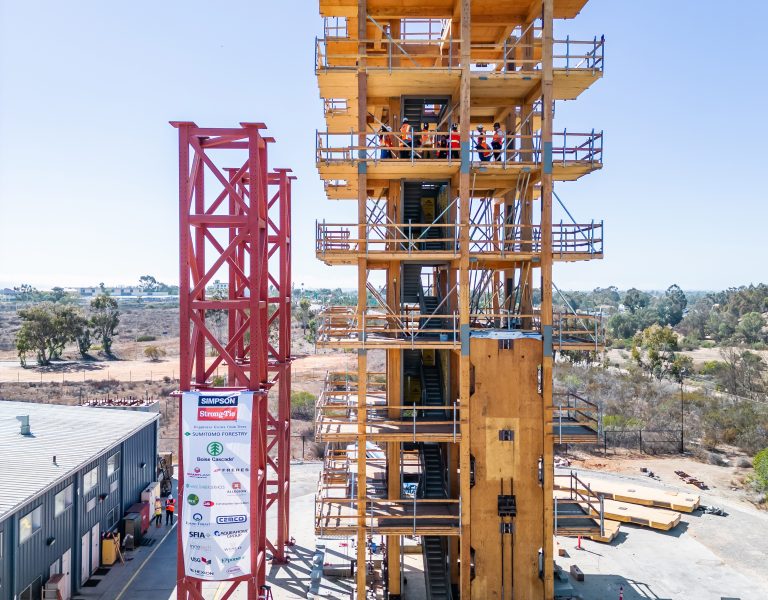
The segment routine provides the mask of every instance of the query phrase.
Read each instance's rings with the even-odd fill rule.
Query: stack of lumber
[[[612,481],[580,475],[579,480],[591,489],[592,493],[596,495],[602,495],[604,498],[629,503],[668,509],[681,512],[692,513],[699,505],[701,496],[684,492],[669,491],[638,485],[632,482],[618,481]],[[586,488],[578,490],[586,493]]]
[[[612,481],[579,474],[579,491],[583,493],[590,491],[595,496],[604,496],[604,536],[594,535],[591,539],[609,544],[618,534],[621,522],[630,523],[665,531],[672,529],[680,522],[681,512],[691,513],[700,505],[699,495],[683,492],[669,491],[638,485],[632,482],[620,481]],[[563,489],[555,492],[556,497],[564,498],[569,496]]]

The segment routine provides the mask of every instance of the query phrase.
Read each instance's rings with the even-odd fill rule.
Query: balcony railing
[[[442,223],[365,223],[365,239],[357,237],[360,225],[352,223],[328,223],[316,221],[316,255],[322,259],[335,255],[358,256],[364,246],[366,257],[374,257],[378,254],[408,256],[426,253],[437,253],[450,257],[458,256],[460,231],[464,226],[469,228],[469,253],[474,254],[488,254],[516,259],[520,254],[531,255],[541,254],[543,250],[541,226],[497,223],[472,223],[468,225],[458,225]],[[552,251],[556,256],[565,257],[572,255],[603,255],[603,223],[575,224],[562,223],[552,225]],[[428,236],[430,229],[435,237]]]
[[[458,403],[444,406],[398,405],[387,404],[385,384],[377,383],[367,389],[362,417],[367,436],[374,441],[426,441],[457,442],[460,437],[459,412]],[[318,441],[328,442],[339,441],[352,441],[356,439],[361,415],[357,383],[342,390],[330,372],[326,377],[324,388],[316,403],[315,436]]]
[[[461,525],[460,500],[450,499],[433,500],[416,498],[388,499],[384,476],[388,467],[384,452],[369,448],[366,452],[366,497],[362,502],[365,514],[365,528],[373,532],[415,535],[458,535]],[[362,503],[357,497],[357,471],[359,467],[356,449],[332,449],[326,456],[323,469],[319,478],[315,504],[315,529],[317,535],[337,535],[354,533],[358,526],[358,508]],[[411,470],[416,474],[420,471],[418,453],[405,453],[402,460],[402,471]]]
[[[447,348],[458,348],[461,344],[458,312],[447,314],[420,314],[416,308],[402,314],[386,313],[376,309],[368,309],[361,317],[353,307],[331,307],[319,314],[318,344],[324,346],[356,347]],[[555,350],[583,350],[598,351],[604,346],[605,338],[602,322],[602,315],[560,313],[553,315],[552,342]],[[540,313],[522,314],[509,311],[470,314],[470,332],[503,330],[542,333]],[[437,326],[426,327],[427,322],[436,322]]]
[[[410,39],[406,37],[396,39],[362,40],[365,45],[364,56],[368,71],[383,70],[392,72],[400,69],[457,70],[462,67],[460,59],[460,41],[449,36],[438,39]],[[475,72],[516,73],[534,72],[542,70],[542,44],[540,38],[536,38],[532,43],[508,38],[500,43],[472,43],[470,49],[470,69]],[[569,72],[583,71],[602,72],[604,64],[604,37],[587,40],[555,40],[553,44],[553,68]],[[357,70],[360,40],[329,36],[325,38],[316,38],[315,49],[316,73],[333,70]]]
[[[605,532],[604,519],[604,501],[603,496],[593,493],[590,487],[579,478],[572,470],[569,474],[554,474],[554,489],[562,493],[555,493],[554,509],[555,535],[575,536],[580,535],[597,535],[604,536]]]
[[[601,413],[598,405],[573,392],[553,393],[554,408],[553,415],[553,426],[555,438],[555,443],[597,443],[600,433]]]
[[[365,145],[360,146],[358,132],[338,133],[318,131],[316,135],[316,159],[318,163],[354,163],[362,160],[386,163],[408,161],[412,163],[427,160],[451,165],[460,163],[459,148],[450,148],[450,131],[413,131],[410,138],[399,132],[365,132]],[[491,166],[504,168],[519,166],[537,167],[542,163],[541,134],[501,133],[498,148],[493,147],[493,131],[482,134],[474,130],[470,135],[471,159],[475,166]],[[603,144],[603,133],[594,131],[588,133],[558,132],[553,135],[552,162],[554,166],[578,166],[598,167],[602,164]]]

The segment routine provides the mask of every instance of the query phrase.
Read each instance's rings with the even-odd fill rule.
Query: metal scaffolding
[[[264,123],[242,123],[236,128],[202,128],[191,122],[171,122],[179,133],[180,299],[180,392],[211,389],[254,392],[252,428],[250,510],[251,550],[251,575],[234,578],[222,598],[227,598],[244,585],[249,599],[258,600],[264,590],[268,552],[274,562],[285,562],[285,548],[289,544],[291,347],[290,342],[291,300],[291,259],[290,238],[292,177],[289,169],[268,169],[267,149],[274,139],[264,135]],[[177,598],[202,600],[202,580],[186,576],[180,526],[177,571]],[[276,536],[270,540],[267,535],[267,511],[276,511]],[[180,452],[178,476],[179,490],[184,488],[185,466]],[[277,396],[277,412],[269,411],[269,395]],[[179,502],[179,520],[186,518],[184,503]],[[179,440],[183,437],[181,414],[179,418]]]

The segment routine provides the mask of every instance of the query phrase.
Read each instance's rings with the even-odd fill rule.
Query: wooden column
[[[402,386],[402,349],[392,349],[386,351],[387,355],[386,368],[387,402],[390,407],[403,405]],[[388,589],[391,597],[401,595],[400,542],[400,535],[389,535],[387,540]],[[388,498],[393,499],[401,499],[401,479],[400,442],[391,442],[386,445],[387,461],[387,476]],[[400,313],[401,261],[392,261],[388,265],[386,279],[386,300],[390,309],[396,313]],[[390,181],[388,188],[387,207],[388,218],[394,223],[399,223],[400,181]],[[387,415],[392,419],[399,419],[401,412],[400,408],[390,408]],[[388,228],[388,236],[394,238],[398,235],[394,228]]]
[[[542,384],[542,403],[545,445],[543,461],[544,477],[544,528],[543,567],[545,600],[554,598],[553,557],[554,505],[552,492],[554,470],[553,463],[554,439],[550,424],[553,420],[552,380],[553,376],[552,317],[552,202],[553,186],[552,163],[553,103],[553,0],[543,0],[542,67],[542,151],[541,219],[542,235],[541,287],[542,294],[541,320],[544,337]]]
[[[461,507],[460,574],[459,588],[461,598],[470,598],[471,525],[470,520],[470,451],[469,432],[470,371],[469,308],[470,293],[469,286],[469,231],[468,227],[470,216],[469,204],[470,192],[470,59],[471,24],[470,0],[460,0],[460,56],[461,62],[460,107],[461,162],[459,180],[460,239],[459,300],[459,321],[461,341],[459,364],[459,381],[460,425],[462,433],[459,462],[460,472]]]
[[[358,237],[360,241],[358,259],[358,293],[357,316],[358,327],[363,327],[367,304],[367,262],[366,258],[367,242],[367,165],[365,157],[367,118],[367,95],[366,46],[364,41],[366,37],[367,7],[366,0],[358,0],[358,71],[357,75],[358,89],[358,145],[362,150],[358,150]],[[366,456],[367,439],[365,422],[366,416],[367,384],[367,351],[363,348],[358,350],[357,454],[357,508],[358,512],[356,594],[357,600],[365,600],[367,595],[366,530],[367,469]]]

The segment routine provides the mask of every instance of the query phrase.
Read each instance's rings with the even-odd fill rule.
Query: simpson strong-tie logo
[[[238,394],[230,396],[212,396],[200,395],[198,399],[198,404],[197,421],[233,421],[237,420],[238,414]]]

